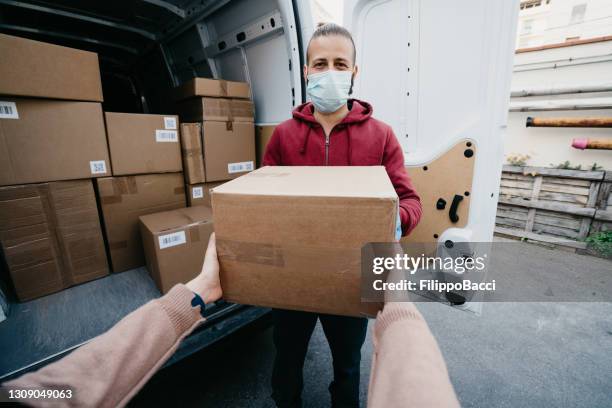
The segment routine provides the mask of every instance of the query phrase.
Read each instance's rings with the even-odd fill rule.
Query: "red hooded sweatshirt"
[[[400,199],[400,215],[403,235],[407,235],[419,222],[422,211],[420,200],[412,185],[404,165],[404,157],[401,147],[390,126],[376,119],[371,117],[373,109],[369,103],[350,98],[348,115],[331,130],[327,139],[322,126],[315,120],[313,104],[309,102],[296,107],[293,111],[293,119],[286,120],[276,127],[266,149],[262,165],[279,166],[368,166],[383,165]]]

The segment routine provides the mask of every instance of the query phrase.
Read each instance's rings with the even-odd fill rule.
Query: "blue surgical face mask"
[[[307,92],[317,111],[325,113],[335,112],[347,103],[352,80],[353,71],[346,71],[329,70],[322,72],[308,75]]]

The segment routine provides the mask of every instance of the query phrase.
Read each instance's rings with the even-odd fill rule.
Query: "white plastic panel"
[[[469,139],[476,143],[478,150],[475,163],[469,221],[463,232],[456,231],[451,235],[470,236],[473,241],[488,241],[492,238],[503,155],[503,139],[506,123],[518,4],[518,0],[475,0],[468,2],[452,0],[345,0],[345,23],[355,37],[360,73],[356,82],[356,97],[371,102],[374,107],[374,116],[390,124],[403,147],[407,166],[418,166],[434,159],[453,146],[460,140]],[[444,233],[440,239],[453,239]]]
[[[283,36],[276,36],[263,41],[257,42],[245,48],[249,69],[249,73],[252,79],[252,91],[256,109],[256,115],[255,122],[260,123],[278,123],[291,117],[292,103],[293,98],[291,92],[292,85],[290,73],[288,70],[289,58],[284,44],[285,40]]]
[[[197,22],[193,29],[189,29],[179,41],[174,41],[167,47],[170,51],[170,62],[180,84],[196,75],[204,75],[227,80],[245,81],[250,82],[256,109],[256,124],[274,124],[290,118],[292,109],[302,101],[300,51],[296,18],[291,0],[233,0],[206,18]],[[220,48],[219,43],[225,43],[227,48]],[[205,71],[202,66],[211,66]]]

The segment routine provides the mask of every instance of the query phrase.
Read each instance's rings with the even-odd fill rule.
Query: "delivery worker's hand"
[[[222,294],[222,289],[220,284],[219,271],[219,263],[217,258],[216,241],[215,233],[212,233],[210,237],[201,272],[198,276],[185,285],[192,291],[200,295],[206,304],[211,303],[221,298]]]

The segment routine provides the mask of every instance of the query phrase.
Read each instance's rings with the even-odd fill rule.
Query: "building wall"
[[[505,145],[505,155],[518,154],[529,154],[530,158],[528,164],[538,166],[548,166],[569,160],[572,165],[582,164],[582,168],[587,168],[595,162],[608,170],[612,170],[612,151],[600,150],[578,150],[571,147],[572,138],[600,138],[612,140],[612,129],[564,128],[525,128],[525,121],[528,116],[537,117],[612,117],[612,92],[588,93],[523,97],[511,97],[510,108]],[[612,40],[571,46],[519,53],[515,55],[512,89],[516,90],[563,85],[596,84],[612,84]],[[513,102],[569,100],[578,101],[585,98],[592,99],[606,107],[602,109],[586,110],[565,110],[518,112],[512,111]]]
[[[522,0],[519,15],[519,23],[517,33],[517,48],[524,48],[564,42],[569,39],[580,39],[598,37],[612,34],[612,1],[608,0]]]

